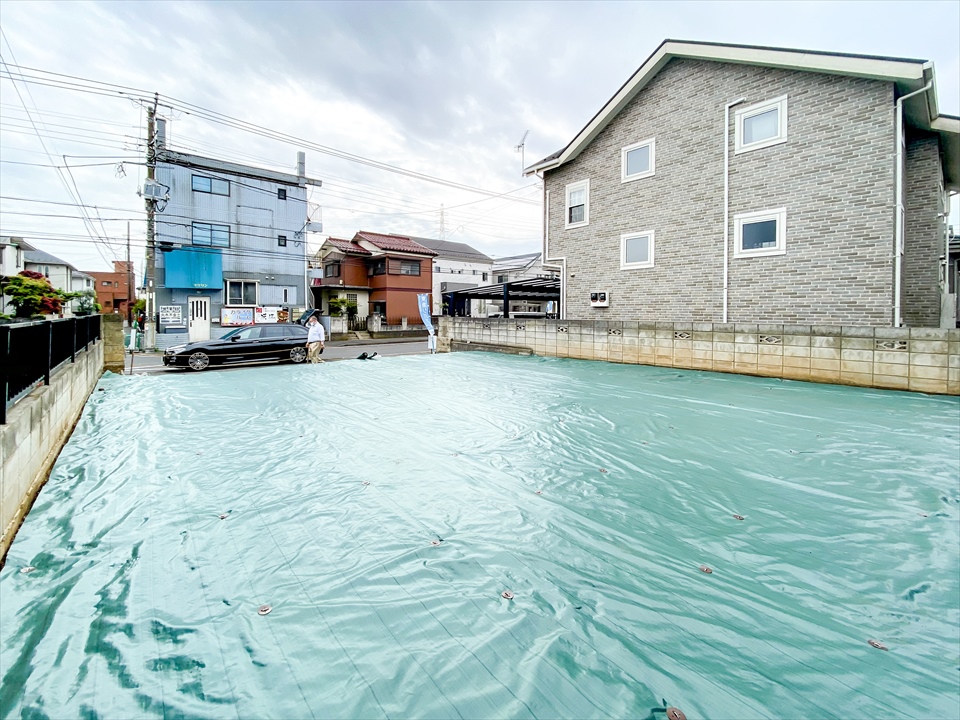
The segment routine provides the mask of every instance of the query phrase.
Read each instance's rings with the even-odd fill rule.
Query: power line
[[[255,124],[166,95],[160,95],[166,107],[222,125],[324,154],[416,179],[470,192],[491,196],[500,196],[504,194],[407,169],[340,150]],[[17,65],[13,65],[17,70],[16,76],[6,63],[7,67],[6,77],[24,82],[95,94],[127,97],[144,102],[150,101],[149,92],[141,89]],[[536,205],[535,201],[521,200],[516,201]],[[68,80],[52,80],[46,75]],[[41,75],[30,75],[26,73],[40,73]]]

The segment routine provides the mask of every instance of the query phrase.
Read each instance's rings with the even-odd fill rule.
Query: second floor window
[[[325,265],[324,270],[324,277],[340,277],[340,263],[332,263]]]
[[[192,243],[195,245],[218,247],[230,247],[230,231],[229,226],[204,223],[193,223],[192,230]]]
[[[219,195],[229,196],[230,192],[230,185],[229,181],[205,176],[192,175],[192,191],[201,192]]]
[[[787,95],[755,105],[736,111],[735,150],[737,154],[785,142],[787,138]]]
[[[386,274],[386,260],[379,260],[372,264],[371,263],[369,274],[374,275],[382,275]]]
[[[279,235],[278,238],[278,246],[282,247],[286,247],[287,245],[287,236],[283,235]]]
[[[400,266],[400,274],[405,275],[412,275],[419,276],[421,273],[421,268],[420,261],[402,260]]]
[[[622,148],[622,163],[621,182],[627,182],[651,176],[655,173],[655,139],[650,139]]]
[[[571,228],[589,225],[589,179],[566,186],[566,207],[565,228]]]

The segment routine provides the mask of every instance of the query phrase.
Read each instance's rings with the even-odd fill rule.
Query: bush
[[[9,297],[8,304],[14,307],[16,318],[34,318],[62,312],[63,303],[80,295],[77,293],[66,292],[53,288],[48,279],[38,272],[25,270],[16,276],[9,278],[4,288],[4,293]]]

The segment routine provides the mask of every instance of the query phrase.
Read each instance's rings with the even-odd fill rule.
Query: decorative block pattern
[[[960,331],[935,328],[873,328],[869,327],[687,323],[531,319],[520,325],[509,319],[440,318],[439,349],[449,349],[450,341],[497,344],[526,347],[538,355],[726,372],[860,386],[960,395]]]

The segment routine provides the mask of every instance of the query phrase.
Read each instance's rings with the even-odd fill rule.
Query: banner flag
[[[418,294],[417,296],[419,312],[423,323],[427,329],[430,336],[434,336],[435,332],[432,323],[429,299],[429,294]]]

